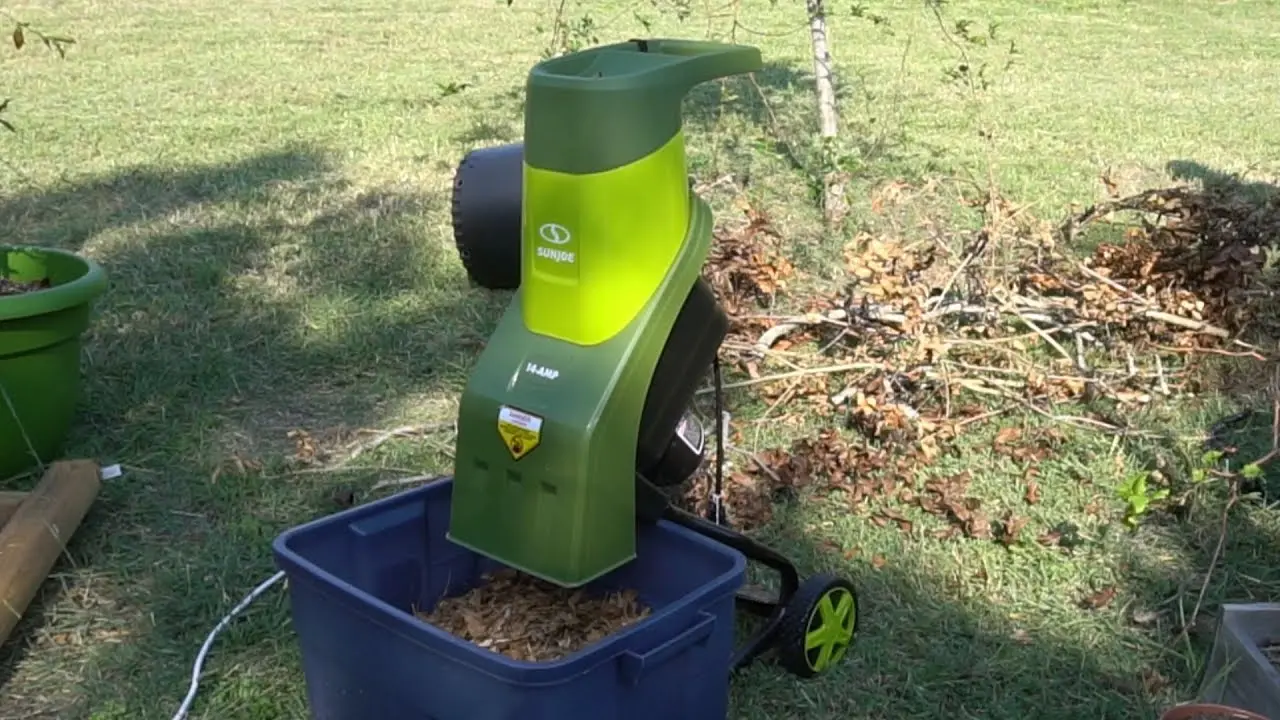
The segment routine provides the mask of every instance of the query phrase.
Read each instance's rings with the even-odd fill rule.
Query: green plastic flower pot
[[[0,297],[0,480],[24,473],[54,460],[63,447],[73,422],[80,389],[81,335],[89,327],[92,302],[106,289],[106,277],[102,268],[91,260],[69,252],[49,248],[0,246],[0,276],[22,284],[47,280],[48,288]]]

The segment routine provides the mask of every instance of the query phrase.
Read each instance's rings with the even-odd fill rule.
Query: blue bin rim
[[[420,486],[375,501],[317,518],[282,532],[272,543],[278,566],[292,582],[294,573],[302,571],[340,590],[348,596],[378,611],[383,618],[369,618],[385,626],[389,620],[408,632],[424,632],[453,651],[456,658],[476,669],[497,676],[520,679],[527,684],[534,682],[552,684],[613,659],[616,645],[621,644],[652,626],[693,608],[704,607],[709,596],[737,589],[735,581],[745,577],[746,559],[742,553],[691,530],[665,520],[656,523],[660,528],[687,541],[732,559],[732,567],[678,602],[657,611],[608,638],[612,642],[598,641],[554,661],[536,662],[515,660],[462,639],[354,586],[304,558],[289,547],[291,539],[311,532],[316,527],[351,521],[396,506],[430,493],[453,481],[453,476],[444,476]]]

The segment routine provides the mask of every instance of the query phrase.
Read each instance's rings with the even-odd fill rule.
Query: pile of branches
[[[952,531],[971,537],[1009,537],[1015,518],[987,519],[960,478],[921,491],[902,481],[946,450],[965,428],[1005,412],[1022,408],[1065,424],[1119,434],[1138,433],[1123,418],[1163,397],[1194,391],[1192,360],[1203,354],[1266,356],[1244,338],[1264,336],[1278,308],[1272,266],[1280,257],[1280,201],[1250,202],[1236,193],[1179,186],[1153,190],[1094,206],[1057,227],[1027,216],[999,198],[983,198],[985,221],[981,230],[911,243],[864,234],[845,248],[843,282],[833,290],[804,297],[786,296],[797,272],[785,258],[783,239],[762,213],[749,209],[738,229],[721,229],[706,275],[734,318],[727,349],[746,378],[730,386],[752,386],[767,404],[765,422],[799,425],[821,417],[820,426],[856,430],[861,442],[828,428],[787,447],[749,455],[728,477],[730,513],[742,527],[765,523],[777,498],[806,486],[841,493],[853,507],[894,496],[948,521]],[[1005,437],[1002,450],[1032,466],[1056,441],[1037,438],[1016,442]],[[1072,252],[1089,231],[1119,240],[1099,243],[1086,258]],[[705,479],[691,489],[691,502],[705,497]],[[785,315],[771,310],[782,303],[802,311]],[[877,514],[908,529],[909,520]],[[1028,503],[1039,492],[1028,486]]]

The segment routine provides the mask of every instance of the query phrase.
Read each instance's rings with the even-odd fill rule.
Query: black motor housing
[[[642,413],[637,449],[637,472],[659,487],[679,484],[690,478],[701,463],[706,445],[706,432],[690,408],[698,386],[705,378],[727,333],[729,321],[706,279],[699,278],[688,295],[678,315],[655,368]]]
[[[705,378],[727,333],[728,319],[709,284],[700,277],[686,298],[657,363],[643,408],[637,446],[637,472],[655,486],[668,487],[687,481],[697,469],[704,456],[706,432],[690,408],[699,383]],[[522,142],[470,151],[462,160],[455,176],[452,207],[455,242],[471,281],[487,289],[507,290],[519,287],[521,271],[521,228],[523,161]]]

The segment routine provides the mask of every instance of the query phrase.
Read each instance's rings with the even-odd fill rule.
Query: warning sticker
[[[518,460],[529,453],[539,444],[541,436],[542,418],[507,406],[501,406],[498,418],[498,431],[514,459]]]

